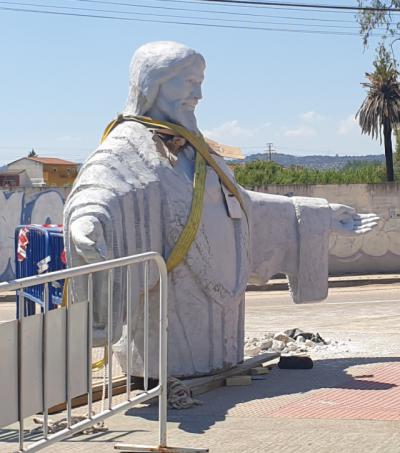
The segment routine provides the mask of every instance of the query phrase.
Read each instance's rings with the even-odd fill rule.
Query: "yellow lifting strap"
[[[193,193],[191,209],[187,222],[180,235],[175,246],[167,260],[167,270],[170,271],[180,264],[188,252],[196,236],[200,224],[202,213],[207,170],[206,169],[207,164],[215,171],[223,185],[235,196],[239,203],[247,218],[247,215],[243,201],[236,186],[219,166],[209,151],[209,146],[202,135],[191,132],[182,126],[169,122],[157,120],[142,116],[124,115],[119,115],[116,119],[110,122],[107,126],[102,136],[101,142],[103,142],[115,127],[125,121],[134,121],[149,127],[155,127],[169,130],[186,139],[193,147],[196,151],[195,166],[195,171],[193,183]]]

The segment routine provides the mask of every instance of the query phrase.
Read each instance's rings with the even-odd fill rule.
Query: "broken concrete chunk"
[[[289,342],[292,339],[289,336],[283,333],[278,333],[274,335],[274,339],[280,341],[284,342],[285,344]]]
[[[272,346],[272,350],[277,351],[282,351],[285,347],[285,343],[281,341],[277,340],[274,339],[273,342]]]
[[[273,340],[271,339],[266,339],[260,343],[260,346],[261,350],[267,350],[272,347],[273,343]]]
[[[249,357],[254,357],[260,354],[261,352],[261,348],[259,347],[251,347],[246,349],[245,350],[245,355]]]

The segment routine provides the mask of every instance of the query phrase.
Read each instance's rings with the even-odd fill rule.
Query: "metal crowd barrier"
[[[19,225],[15,231],[15,270],[17,279],[51,272],[65,269],[65,265],[62,260],[62,256],[64,248],[62,225]],[[25,310],[24,315],[33,315],[36,311],[36,305],[40,306],[42,313],[44,302],[44,284],[28,287],[24,289]],[[62,303],[63,281],[53,281],[49,288],[49,297],[48,308],[52,310]],[[20,232],[24,233],[28,240],[24,248],[24,256],[20,257]],[[19,316],[19,296],[17,293],[17,302],[16,307],[17,319]]]
[[[167,326],[168,322],[167,291],[167,270],[163,258],[155,251],[21,279],[0,284],[0,293],[17,290],[22,302],[24,301],[24,289],[34,285],[44,285],[44,313],[24,317],[24,303],[19,304],[19,319],[0,324],[0,428],[19,421],[19,452],[35,452],[74,435],[116,414],[157,397],[159,401],[159,446],[152,447],[118,444],[114,448],[130,451],[177,452],[203,452],[209,450],[172,447],[167,447]],[[108,317],[107,321],[108,371],[108,408],[93,416],[92,374],[93,274],[100,271],[108,271]],[[125,268],[127,283],[126,314],[127,324],[127,358],[126,401],[113,406],[112,377],[113,270],[117,268]],[[131,308],[131,267],[144,262],[144,392],[132,397],[130,381]],[[154,261],[158,266],[160,278],[159,359],[159,383],[154,389],[148,390],[148,343],[149,339],[148,316],[149,303],[148,261]],[[67,307],[49,311],[49,283],[70,278],[88,275],[88,300],[72,304]],[[48,408],[66,402],[67,411],[67,428],[49,435]],[[43,438],[25,445],[24,420],[28,417],[43,412]],[[87,394],[88,418],[76,423],[72,423],[72,397]]]

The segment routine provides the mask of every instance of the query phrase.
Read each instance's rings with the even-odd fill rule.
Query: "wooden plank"
[[[115,396],[126,392],[126,377],[121,376],[113,379],[113,396]],[[102,383],[93,385],[92,396],[93,402],[100,401],[102,397],[102,393],[103,387]],[[72,399],[72,406],[73,408],[82,406],[87,405],[87,395],[85,394],[76,397]],[[57,405],[56,405],[49,409],[49,414],[54,414],[66,410],[66,403],[62,403]],[[108,395],[108,387],[106,384],[106,399]],[[134,390],[134,386],[132,384],[131,390]]]
[[[280,358],[280,353],[265,353],[246,360],[242,363],[234,367],[214,375],[183,380],[181,381],[191,389],[193,396],[201,394],[225,385],[225,378],[246,374],[252,369],[264,365],[273,364],[274,360]],[[113,379],[113,396],[126,392],[126,377],[122,376]],[[102,394],[102,383],[93,385],[93,402],[101,400]],[[79,407],[87,404],[87,395],[82,395],[72,399],[72,407]],[[66,404],[64,403],[55,406],[49,409],[49,414],[53,414],[62,411],[66,409]],[[150,404],[157,401],[157,397],[147,402]],[[131,390],[136,390],[132,384]],[[106,389],[106,398],[107,396],[107,387]]]
[[[272,366],[274,360],[280,358],[280,353],[265,353],[246,360],[242,363],[234,367],[214,375],[183,380],[181,381],[190,388],[193,396],[201,394],[225,385],[226,378],[249,373],[251,369],[258,367],[264,364],[271,364]]]

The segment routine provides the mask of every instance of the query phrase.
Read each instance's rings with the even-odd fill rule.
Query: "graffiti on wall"
[[[389,253],[396,255],[400,255],[400,219],[382,218],[378,224],[377,228],[368,234],[356,237],[352,237],[332,235],[330,239],[330,246],[329,253],[342,260],[346,260],[355,261],[360,258],[363,254],[373,257],[382,257]]]
[[[14,278],[15,274],[14,241],[15,229],[18,225],[27,224],[62,223],[62,219],[63,207],[66,196],[65,190],[56,188],[47,190],[28,189],[24,191],[0,191],[0,281],[5,281]]]

